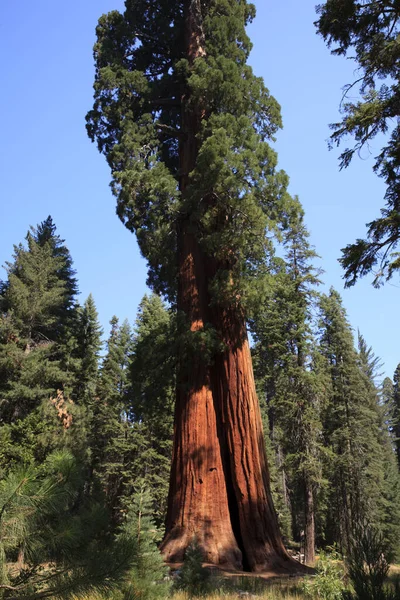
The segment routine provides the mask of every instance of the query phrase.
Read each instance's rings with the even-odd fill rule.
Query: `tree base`
[[[206,564],[225,569],[235,571],[242,569],[242,554],[237,545],[231,531],[225,532],[220,531],[218,536],[215,532],[211,533],[206,527],[202,530],[198,529],[191,531],[176,527],[169,532],[165,538],[161,546],[161,551],[164,556],[165,560],[168,564],[181,564],[184,560],[186,550],[195,539],[203,555]]]
[[[202,566],[209,569],[214,572],[218,573],[222,578],[231,579],[242,577],[252,579],[263,580],[267,581],[275,578],[284,579],[293,579],[315,574],[315,569],[291,559],[289,564],[285,566],[281,565],[271,566],[267,569],[253,572],[245,571],[240,568],[234,568],[222,565],[217,565],[214,563],[203,562]],[[166,561],[167,566],[171,569],[172,572],[180,570],[184,561]]]

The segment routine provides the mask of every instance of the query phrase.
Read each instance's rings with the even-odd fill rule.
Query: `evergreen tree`
[[[256,340],[255,353],[257,357],[256,374],[263,382],[271,437],[280,473],[281,491],[284,501],[277,504],[286,507],[283,514],[291,507],[296,538],[300,536],[300,531],[304,530],[306,562],[313,563],[315,555],[315,508],[317,488],[321,483],[319,448],[321,432],[320,414],[322,407],[317,372],[311,368],[313,343],[311,330],[312,308],[316,293],[315,286],[319,283],[318,274],[311,262],[316,256],[308,241],[309,235],[304,225],[302,208],[298,201],[294,201],[292,209],[288,215],[288,222],[283,241],[286,252],[285,260],[275,259],[275,274],[272,279],[270,297],[265,301],[252,322],[252,330]]]
[[[359,332],[358,339],[359,359],[362,371],[365,376],[364,380],[367,394],[372,406],[376,411],[378,419],[379,433],[378,441],[380,445],[379,455],[377,459],[381,461],[380,469],[379,496],[376,505],[376,514],[367,517],[382,537],[388,552],[397,557],[400,551],[400,478],[396,457],[393,449],[392,442],[386,419],[385,408],[382,404],[382,392],[377,379],[381,376],[380,369],[382,365],[380,358],[376,357],[371,347],[368,347],[363,337]]]
[[[2,294],[0,301],[0,434],[2,442],[1,460],[10,468],[13,463],[42,461],[48,452],[57,447],[67,434],[66,421],[60,417],[64,413],[79,419],[77,412],[69,401],[69,391],[72,385],[73,375],[70,365],[71,348],[74,344],[72,331],[75,312],[76,281],[69,252],[57,234],[55,227],[50,218],[36,228],[31,228],[26,237],[27,245],[15,246],[14,261],[7,265],[8,279],[1,284]]]
[[[156,526],[152,518],[152,501],[149,491],[140,480],[136,483],[136,488],[126,520],[122,528],[122,535],[133,541],[134,551],[134,561],[123,590],[123,600],[154,600],[158,599],[163,600],[168,597],[171,585],[166,576],[168,572],[157,546],[162,536]]]
[[[399,468],[400,470],[400,363],[396,369],[394,374],[393,381],[393,399],[391,415],[392,421],[392,425],[391,425],[396,451],[397,459]]]
[[[326,476],[330,483],[329,496],[330,515],[328,516],[326,536],[328,543],[339,542],[344,549],[349,547],[354,527],[367,521],[375,524],[382,523],[381,500],[383,480],[382,449],[380,445],[380,420],[377,408],[377,394],[360,367],[360,363],[366,365],[367,360],[365,355],[361,362],[354,347],[352,333],[338,293],[331,288],[329,296],[322,296],[320,303],[321,314],[320,329],[320,350],[325,360],[330,379],[330,400],[324,415],[324,436],[331,453],[331,461],[327,466]]]
[[[241,566],[240,554],[251,569],[266,568],[278,560],[287,565],[291,562],[282,545],[269,489],[265,452],[259,441],[262,424],[254,383],[245,322],[246,308],[253,294],[271,242],[265,231],[275,229],[287,207],[287,175],[276,170],[277,158],[268,143],[281,124],[278,105],[247,64],[251,46],[245,28],[255,15],[254,6],[243,0],[233,2],[188,0],[178,2],[126,0],[124,14],[114,11],[101,17],[97,30],[95,95],[94,106],[87,118],[89,135],[105,155],[113,173],[112,187],[117,199],[117,213],[129,229],[136,232],[142,253],[149,263],[149,284],[176,302],[179,313],[179,358],[174,453],[164,553],[172,560],[181,560],[195,530],[211,562]],[[252,484],[245,483],[251,472]]]
[[[116,519],[116,510],[121,509],[121,504],[126,493],[126,480],[131,477],[129,457],[132,451],[129,432],[130,426],[127,419],[128,403],[128,396],[130,385],[129,376],[132,348],[132,335],[130,327],[127,321],[120,325],[116,316],[111,319],[111,330],[107,345],[107,353],[101,366],[96,398],[92,406],[93,414],[91,422],[91,460],[93,469],[105,494],[107,502]]]
[[[379,357],[377,357],[373,351],[372,347],[368,347],[365,339],[358,330],[358,350],[361,370],[370,382],[374,384],[376,388],[379,387],[379,381],[382,376],[381,370],[383,366],[383,364]]]
[[[108,515],[91,496],[80,502],[85,484],[84,471],[74,457],[66,451],[50,454],[41,466],[16,470],[10,473],[0,481],[0,598],[27,600],[34,598],[70,598],[98,589],[107,591],[123,580],[132,565],[136,550],[126,535],[115,541],[108,530]]]
[[[174,317],[166,308],[159,296],[153,294],[143,298],[140,304],[135,329],[131,370],[131,386],[129,394],[128,416],[133,428],[133,441],[137,449],[133,471],[136,477],[142,477],[151,491],[155,504],[155,514],[158,521],[163,523],[165,519],[172,448],[173,424],[173,409],[175,398],[176,359],[175,350],[176,330]]]
[[[79,361],[78,371],[76,375],[76,386],[74,394],[79,402],[88,405],[92,403],[95,397],[98,380],[98,376],[100,353],[102,346],[101,336],[103,332],[98,320],[98,315],[93,297],[90,293],[83,306],[79,308],[77,324],[78,328],[77,333],[77,345],[76,354]]]
[[[373,0],[369,2],[357,2],[353,0],[329,0],[316,8],[320,18],[316,23],[317,29],[329,46],[333,46],[332,54],[348,56],[357,62],[357,80],[346,86],[342,106],[344,117],[341,122],[333,124],[332,143],[340,143],[344,137],[351,135],[355,141],[354,147],[345,149],[340,158],[340,168],[349,166],[354,155],[364,149],[368,151],[371,141],[379,134],[388,134],[387,141],[376,158],[374,170],[386,183],[385,206],[381,211],[381,216],[368,224],[367,238],[358,240],[344,249],[341,263],[345,270],[346,285],[351,286],[361,277],[371,272],[375,275],[374,284],[378,286],[384,278],[390,279],[394,271],[400,268],[399,254],[395,251],[400,235],[400,181],[399,177],[400,157],[399,151],[400,135],[399,117],[400,93],[398,63],[400,55],[398,40],[400,30],[398,5],[392,0]],[[360,100],[353,100],[356,86],[359,86]]]

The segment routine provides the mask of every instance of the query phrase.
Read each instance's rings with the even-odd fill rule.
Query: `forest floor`
[[[221,572],[214,575],[215,579],[212,584],[214,591],[200,597],[203,600],[306,600],[310,600],[311,596],[305,593],[303,585],[306,577],[300,576],[281,576],[277,577],[270,574],[255,574],[247,573],[237,574]],[[186,592],[174,592],[167,600],[191,600],[194,598]],[[75,600],[113,600],[109,596],[105,597],[101,595],[94,594],[76,597]],[[389,577],[393,581],[400,576],[400,565],[392,565]],[[314,600],[321,600],[321,597],[317,594]]]
[[[306,578],[301,576],[299,577],[288,576],[284,577],[276,577],[269,575],[245,573],[247,574],[237,575],[228,574],[228,577],[221,578],[221,587],[214,592],[202,597],[202,600],[304,600],[310,600],[311,596],[305,593],[303,585]],[[400,565],[393,565],[390,571],[389,577],[392,582],[400,576]],[[171,600],[191,600],[191,596],[184,592],[177,592],[172,595]],[[316,594],[313,600],[321,600],[320,596]]]

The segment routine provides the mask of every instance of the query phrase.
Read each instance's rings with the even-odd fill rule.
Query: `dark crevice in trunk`
[[[239,548],[242,554],[242,567],[244,572],[251,572],[250,566],[248,561],[240,527],[239,510],[233,485],[229,457],[225,456],[223,459],[224,471],[226,479],[226,484],[228,500],[228,506],[231,524],[233,532]]]
[[[226,485],[226,489],[230,521],[233,533],[242,556],[242,570],[246,572],[251,572],[240,526],[240,522],[239,509],[233,483],[233,476],[232,474],[228,448],[223,430],[223,423],[221,407],[219,406],[215,406],[215,410],[217,415],[217,435],[219,440],[222,464]]]

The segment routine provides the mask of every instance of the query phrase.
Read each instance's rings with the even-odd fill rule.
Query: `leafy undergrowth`
[[[253,600],[256,598],[262,600],[306,600],[306,596],[302,590],[302,580],[296,579],[296,582],[282,579],[270,581],[266,581],[257,577],[244,576],[227,579],[215,578],[215,589],[210,593],[200,596],[201,600]],[[74,600],[123,600],[117,591],[115,594],[107,597],[95,594],[76,597]],[[168,600],[191,600],[195,597],[185,591],[177,591],[171,594]]]
[[[213,590],[199,597],[203,600],[326,600],[341,596],[333,584],[333,574],[322,572],[320,578],[316,577],[290,578],[279,578],[266,580],[256,576],[242,576],[226,578],[213,575],[211,583]],[[131,600],[131,597],[127,598],[117,590],[115,593],[108,596],[96,594],[78,596],[73,600]],[[191,600],[196,597],[185,591],[175,591],[169,596],[169,600]],[[394,581],[400,574],[400,565],[392,565],[390,572],[389,581]],[[335,571],[340,561],[332,561]],[[138,595],[134,600],[142,600],[142,596]],[[321,588],[321,582],[327,584]]]

